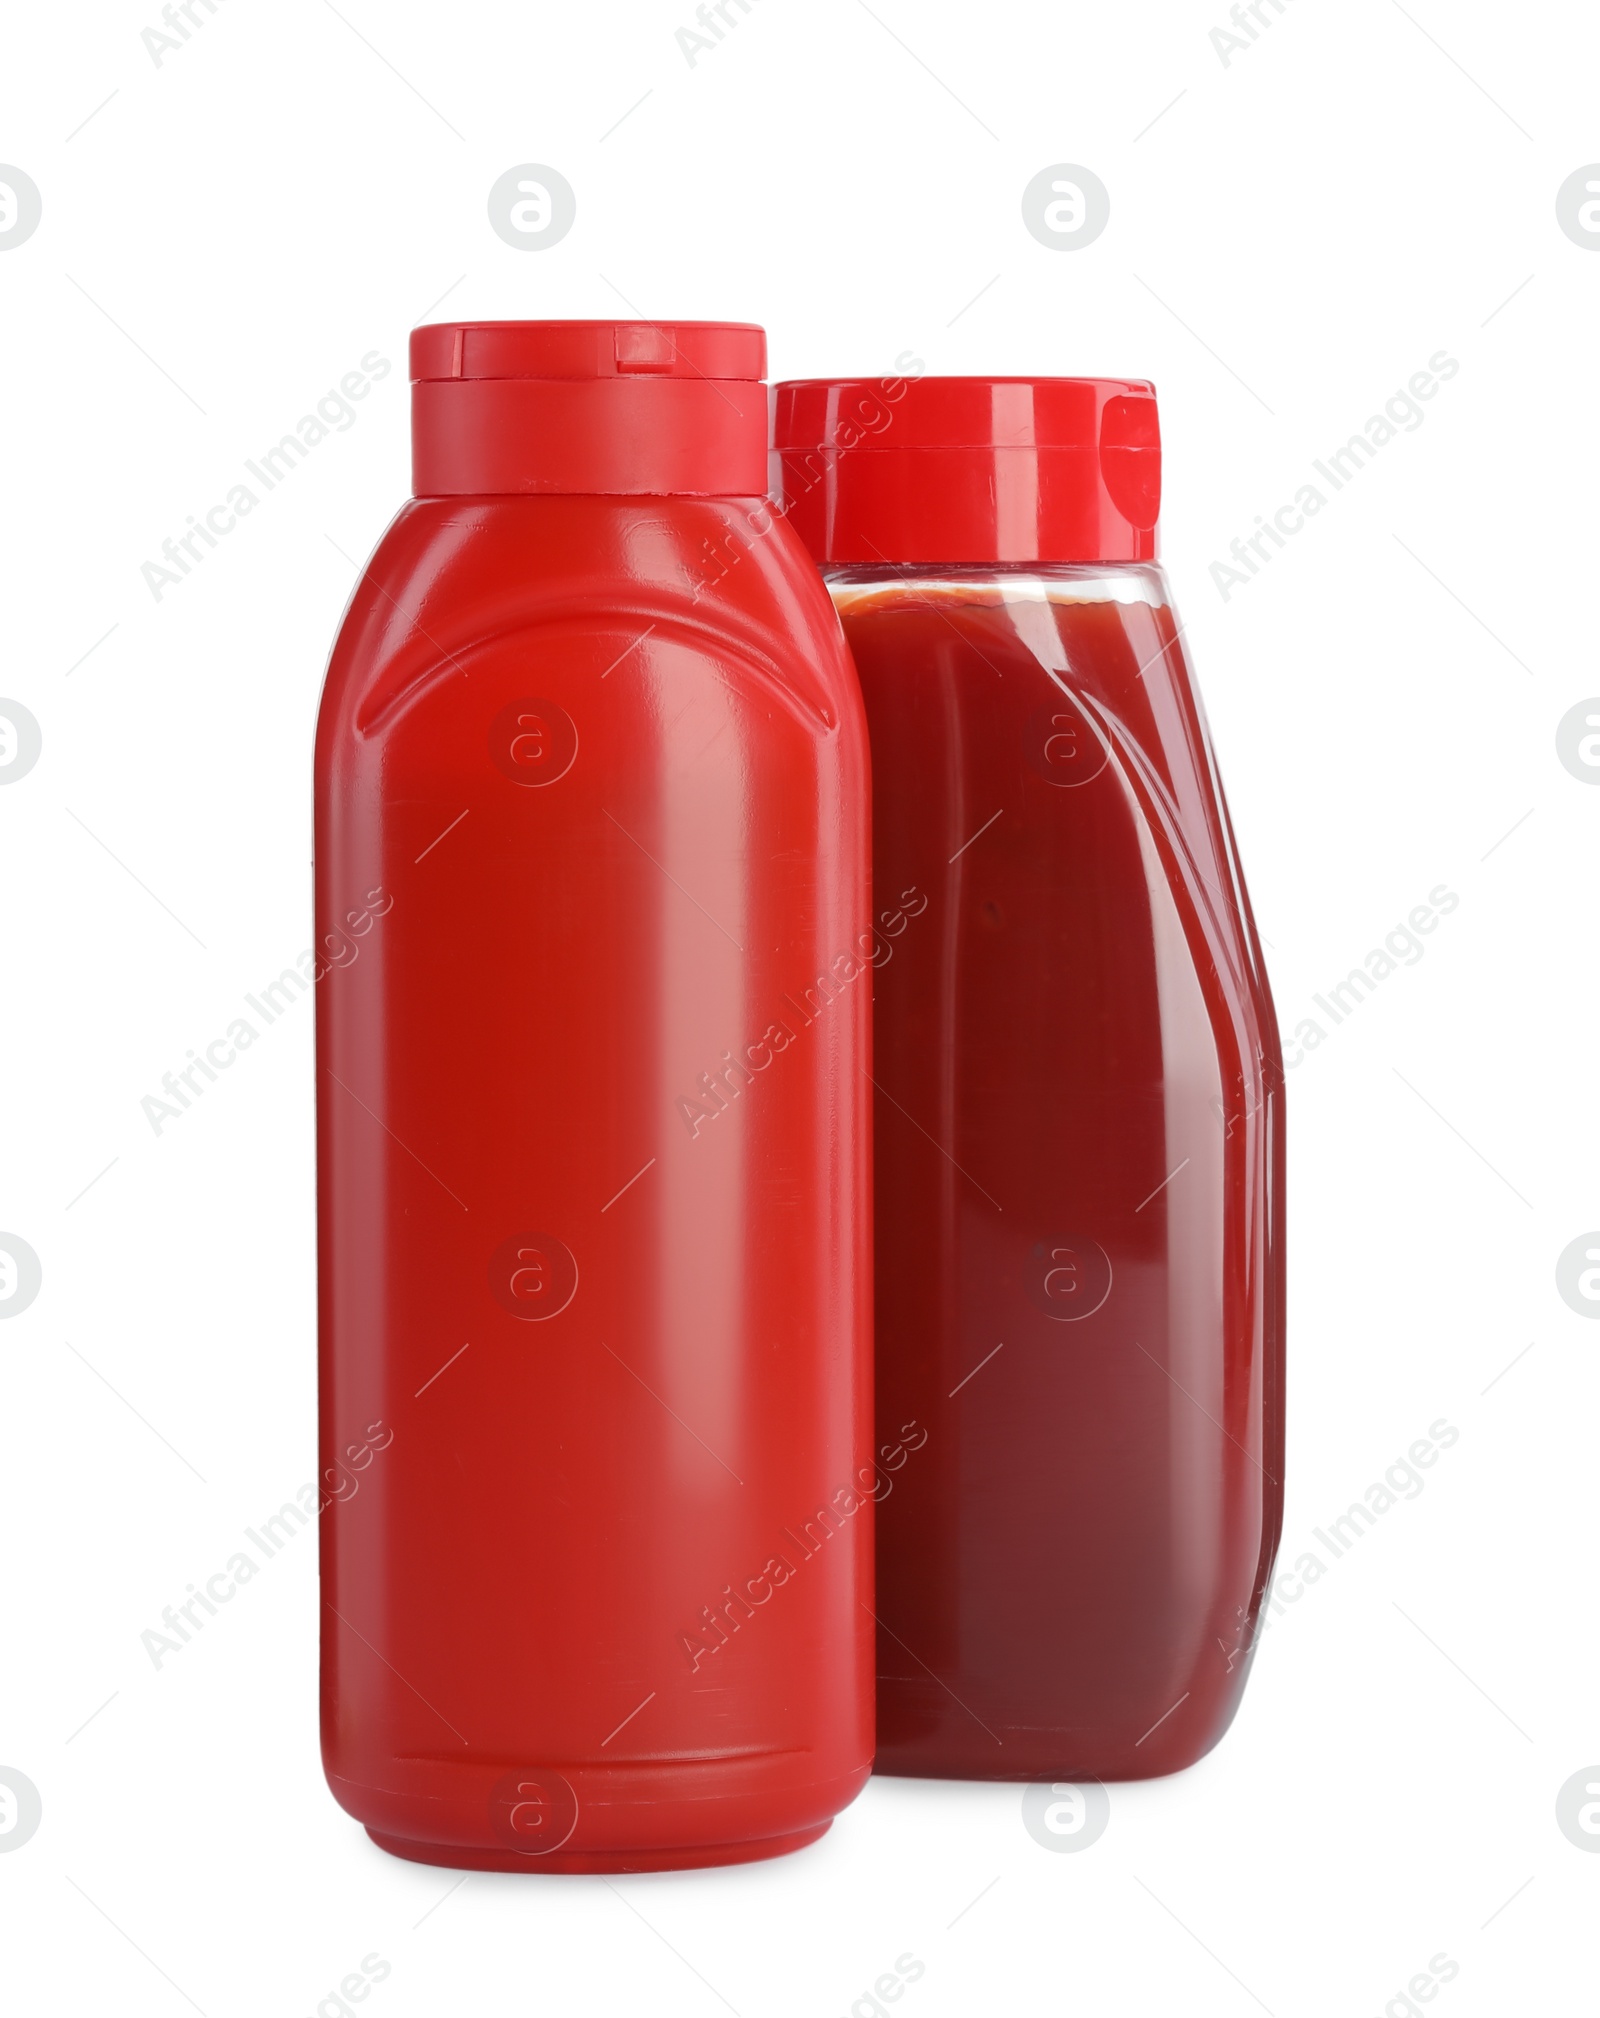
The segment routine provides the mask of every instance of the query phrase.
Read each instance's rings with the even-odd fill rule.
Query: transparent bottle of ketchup
[[[931,379],[795,382],[778,388],[775,429],[787,516],[823,568],[861,676],[872,748],[874,902],[891,951],[875,973],[876,1371],[879,1442],[909,1419],[927,1431],[878,1513],[878,1771],[1006,1779],[1147,1777],[1189,1765],[1218,1741],[1238,1706],[1281,1525],[1283,1464],[1283,1082],[1275,1015],[1209,737],[1156,549],[1161,456],[1154,388],[1137,380]]]

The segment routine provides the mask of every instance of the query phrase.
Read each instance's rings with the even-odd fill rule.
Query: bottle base
[[[832,1821],[784,1834],[730,1843],[636,1850],[612,1849],[557,1851],[536,1857],[505,1850],[413,1840],[367,1828],[370,1839],[388,1853],[410,1861],[463,1870],[527,1874],[619,1874],[717,1867],[779,1857],[808,1846],[826,1833]]]

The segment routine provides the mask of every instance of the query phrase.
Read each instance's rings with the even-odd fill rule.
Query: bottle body
[[[1186,1766],[1217,1741],[1237,1706],[1282,1514],[1283,1184],[1282,1076],[1275,1018],[1203,720],[1160,569],[1150,565],[831,568],[827,577],[862,679],[873,751],[874,880],[879,899],[916,884],[931,900],[907,925],[876,985],[877,1412],[880,1432],[913,1417],[928,1437],[879,1520],[878,1771],[991,1778],[1138,1778]]]
[[[336,1797],[388,1849],[476,1869],[609,1870],[734,1861],[809,1841],[860,1788],[871,1754],[870,1195],[866,751],[860,701],[827,599],[799,545],[752,500],[559,495],[419,499],[400,513],[357,589],[329,669],[317,750],[317,939],[332,965],[318,989],[321,1396],[324,1468],[364,1438],[371,1452],[323,1518],[323,1758]]]

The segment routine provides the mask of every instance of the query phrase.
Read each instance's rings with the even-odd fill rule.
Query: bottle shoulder
[[[551,646],[585,636],[671,640],[694,657],[742,664],[797,696],[824,721],[837,722],[860,710],[854,672],[836,613],[819,575],[790,527],[763,499],[559,495],[547,497],[422,499],[405,504],[386,530],[351,595],[329,663],[318,736],[370,733],[399,703],[500,645],[539,635]]]

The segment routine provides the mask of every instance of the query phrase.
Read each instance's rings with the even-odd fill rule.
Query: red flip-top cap
[[[766,488],[765,336],[756,325],[700,322],[549,321],[452,323],[420,327],[411,334],[413,489],[416,496],[582,493],[762,496]]]
[[[776,387],[775,440],[785,512],[817,563],[1104,562],[1154,559],[1160,498],[1160,437],[1154,386],[1145,380],[932,377],[790,381]]]

